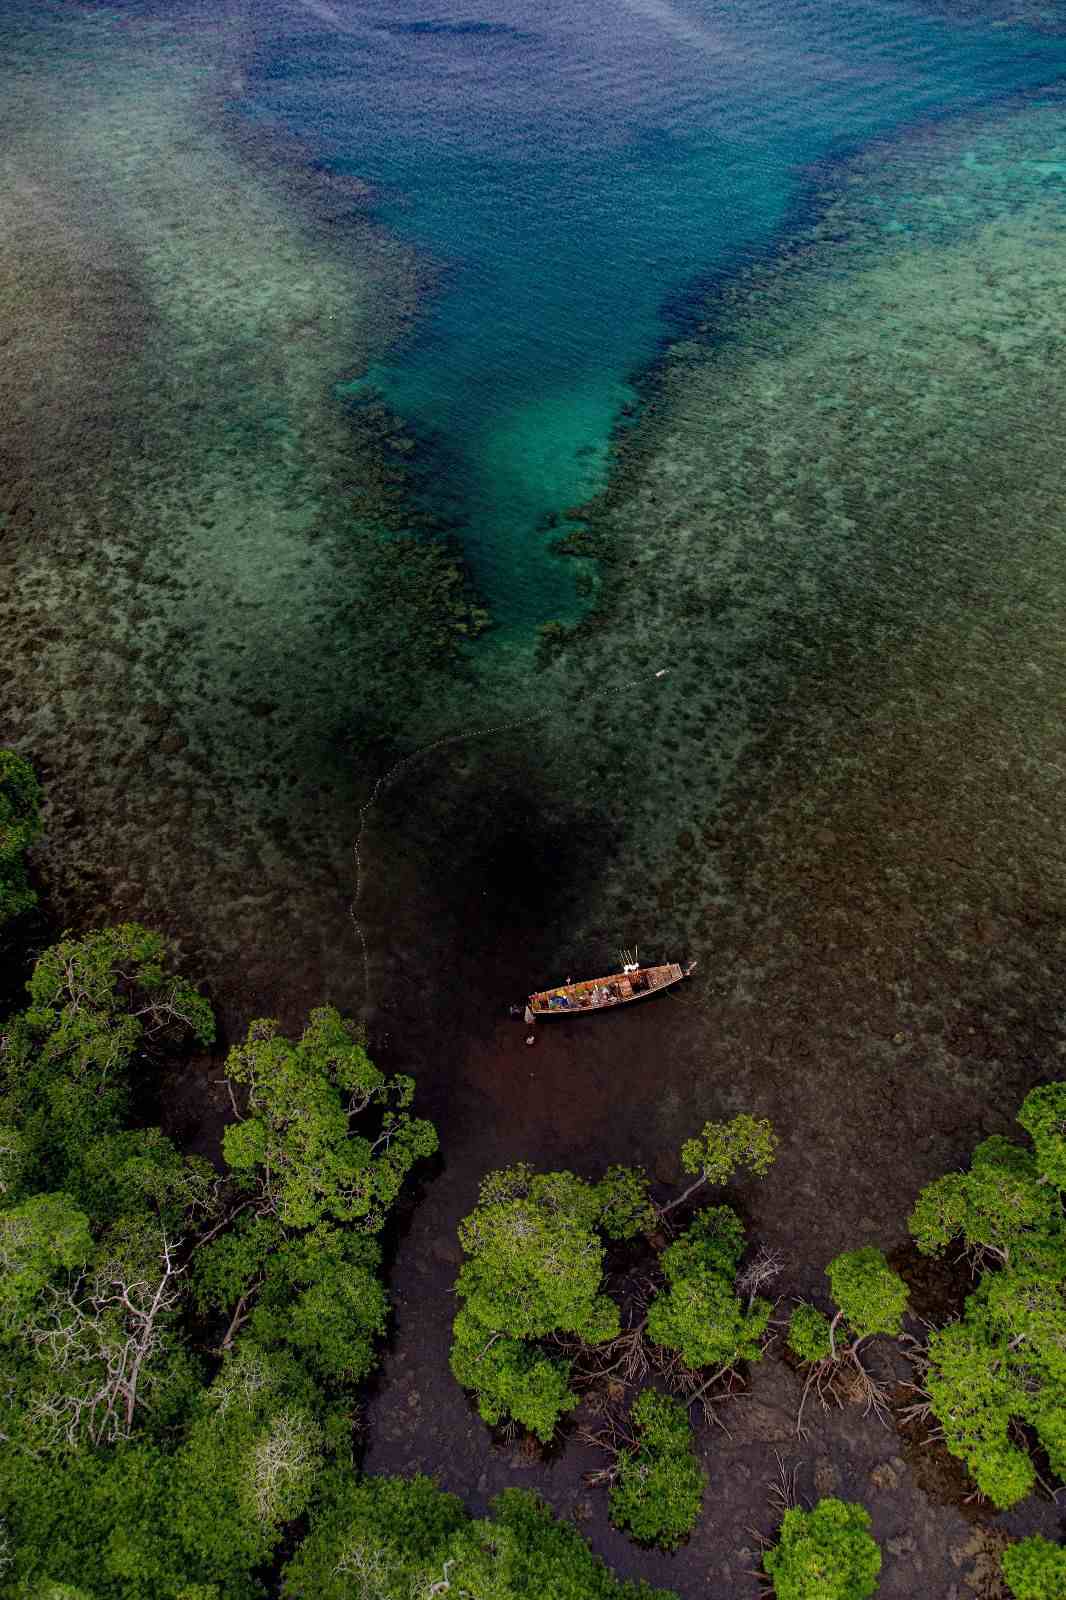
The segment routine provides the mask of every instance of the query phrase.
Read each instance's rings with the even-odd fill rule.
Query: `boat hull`
[[[651,997],[668,989],[683,981],[693,970],[694,964],[666,963],[576,983],[571,983],[535,993],[529,997],[528,1006],[535,1020],[574,1016],[612,1009]]]

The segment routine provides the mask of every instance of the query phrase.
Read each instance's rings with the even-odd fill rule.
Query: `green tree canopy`
[[[940,1254],[958,1237],[977,1261],[1012,1265],[1040,1251],[1049,1234],[1061,1234],[1063,1223],[1061,1193],[1066,1187],[1066,1084],[1059,1082],[1040,1085],[1028,1094],[1017,1116],[1034,1143],[1031,1152],[997,1135],[976,1146],[968,1172],[946,1174],[922,1190],[908,1223],[919,1249],[928,1254]]]
[[[525,1164],[489,1174],[481,1184],[478,1207],[460,1224],[460,1242],[468,1256],[455,1287],[463,1305],[456,1318],[451,1363],[455,1378],[476,1395],[482,1416],[492,1424],[509,1415],[549,1440],[561,1412],[577,1403],[568,1386],[570,1363],[531,1344],[553,1333],[569,1334],[588,1344],[602,1343],[619,1333],[619,1313],[613,1301],[603,1292],[604,1238],[630,1238],[653,1220],[643,1173],[612,1167],[599,1184],[587,1183],[568,1172],[537,1174]]]
[[[969,1172],[947,1174],[922,1190],[908,1223],[919,1249],[926,1254],[942,1254],[955,1238],[960,1238],[976,1260],[995,1260],[1005,1264],[1037,1242],[1054,1226],[1061,1209],[1055,1190],[1041,1183],[1034,1156],[997,1135],[976,1147]]]
[[[1066,1600],[1066,1549],[1036,1535],[1014,1543],[1003,1553],[1002,1567],[1009,1591],[1015,1600]]]
[[[1061,1478],[1066,1474],[1066,1256],[1046,1270],[986,1271],[976,1292],[968,1298],[962,1319],[930,1334],[926,1386],[948,1450],[965,1461],[981,1492],[1001,1508],[1009,1508],[1031,1491],[1036,1477],[1029,1455],[1018,1444],[1012,1421],[1028,1422],[1046,1451],[1052,1471]]]
[[[638,1443],[635,1451],[619,1453],[616,1478],[610,1492],[610,1518],[618,1526],[628,1530],[638,1542],[654,1543],[667,1550],[676,1548],[691,1532],[698,1520],[707,1479],[696,1454],[686,1407],[668,1395],[646,1388],[632,1405],[631,1417]]]
[[[755,1297],[746,1308],[735,1292],[735,1276],[745,1245],[743,1227],[735,1212],[725,1206],[705,1209],[661,1257],[668,1287],[654,1297],[648,1313],[647,1332],[653,1342],[679,1351],[686,1366],[697,1369],[707,1366],[726,1368],[762,1358],[762,1342],[772,1309],[768,1301]]]
[[[821,1500],[811,1511],[795,1508],[785,1511],[777,1543],[764,1556],[764,1567],[771,1580],[776,1600],[866,1600],[876,1592],[881,1563],[880,1549],[868,1531],[871,1519],[862,1505],[830,1498]]]
[[[1038,1086],[1027,1095],[1019,1112],[1017,1120],[1030,1136],[1033,1143],[1035,1168],[1040,1180],[1061,1191],[1066,1190],[1066,1082],[1059,1081]]]
[[[411,1080],[384,1080],[334,1012],[315,1016],[304,1055],[281,1040],[282,1069],[249,1085],[263,1128],[264,1161],[228,1180],[199,1158],[183,1156],[158,1128],[129,1126],[133,1081],[179,1043],[212,1038],[211,1012],[197,990],[170,972],[159,936],[128,924],[61,944],[41,956],[30,982],[30,1008],[5,1026],[0,1070],[0,1519],[9,1528],[12,1569],[0,1582],[14,1600],[88,1587],[96,1600],[263,1600],[263,1573],[329,1466],[351,1466],[354,1387],[371,1369],[387,1315],[378,1230],[416,1153],[435,1146],[434,1130],[407,1115]],[[300,1115],[292,1058],[305,1066],[308,1113],[328,1116],[332,1093],[345,1122],[335,1147]],[[300,1204],[285,1204],[286,1183],[304,1196]]]
[[[262,1600],[263,1588],[257,1570],[270,1560],[288,1523],[302,1512],[321,1473],[327,1429],[336,1425],[298,1365],[247,1348],[229,1359],[208,1388],[193,1384],[180,1417],[179,1432],[151,1444],[138,1440],[104,1449],[74,1449],[49,1457],[0,1450],[0,1499],[13,1531],[12,1597],[49,1591],[47,1585],[90,1583],[93,1600],[209,1600]]]
[[[352,1387],[370,1373],[377,1361],[377,1344],[386,1331],[390,1303],[380,1278],[381,1250],[379,1242],[362,1234],[323,1225],[281,1243],[266,1260],[256,1302],[248,1323],[250,1337],[264,1349],[285,1349],[298,1357],[322,1384],[339,1389]]]
[[[601,1291],[605,1248],[598,1232],[608,1211],[609,1198],[602,1185],[587,1184],[568,1172],[537,1174],[523,1165],[489,1175],[482,1183],[478,1207],[460,1224],[459,1239],[470,1260],[462,1267],[456,1290],[479,1320],[516,1338],[537,1338],[556,1330],[578,1333],[593,1343],[613,1336],[618,1326],[617,1308]]]
[[[683,1143],[681,1157],[683,1170],[689,1173],[698,1173],[710,1184],[726,1184],[737,1170],[745,1167],[755,1175],[764,1176],[772,1164],[779,1141],[769,1121],[741,1113],[726,1123],[707,1122],[699,1136]]]
[[[580,1400],[570,1387],[571,1361],[547,1353],[540,1345],[509,1337],[479,1321],[475,1314],[461,1308],[454,1321],[450,1366],[457,1381],[474,1395],[482,1420],[494,1426],[511,1418],[546,1443],[550,1443],[562,1414],[576,1408]]]
[[[820,1310],[811,1304],[804,1302],[797,1305],[790,1318],[787,1337],[788,1346],[799,1359],[814,1364],[830,1359],[833,1355],[834,1343],[830,1335],[830,1319]]]
[[[8,1342],[6,1383],[0,1387],[0,1428],[14,1449],[47,1455],[133,1438],[148,1418],[153,1429],[167,1430],[195,1383],[195,1364],[174,1334],[184,1292],[185,1253],[190,1236],[216,1211],[218,1179],[205,1161],[182,1157],[159,1130],[125,1128],[133,1072],[151,1067],[162,1051],[191,1037],[206,1043],[214,1032],[210,1009],[194,987],[168,970],[161,938],[132,923],[52,946],[37,962],[28,986],[31,1005],[7,1025],[1,1062],[3,1113],[10,1121],[0,1227],[2,1329]]]
[[[837,1256],[826,1269],[833,1298],[840,1310],[843,1320],[857,1341],[878,1334],[896,1335],[902,1330],[902,1317],[908,1302],[908,1290],[900,1275],[890,1268],[882,1251],[868,1246]]]
[[[209,1004],[191,984],[168,969],[164,939],[137,924],[129,923],[74,939],[66,939],[41,954],[29,982],[30,1006],[7,1024],[0,1059],[0,1121],[18,1127],[22,1139],[21,1178],[33,1187],[62,1188],[80,1200],[96,1141],[119,1131],[127,1115],[133,1074],[146,1072],[166,1050],[194,1039],[206,1045],[214,1038],[214,1022]]]
[[[0,1334],[19,1331],[38,1296],[56,1275],[83,1266],[94,1250],[88,1219],[67,1194],[34,1194],[19,1205],[0,1210]]]
[[[794,1353],[805,1361],[816,1362],[837,1357],[840,1353],[837,1346],[838,1331],[845,1330],[850,1338],[850,1352],[854,1353],[861,1341],[877,1334],[898,1335],[902,1328],[902,1317],[907,1307],[909,1292],[902,1278],[890,1268],[882,1250],[867,1246],[837,1256],[826,1269],[836,1310],[831,1320],[815,1307],[804,1303],[797,1307],[790,1320],[788,1342]]]
[[[246,1089],[247,1115],[224,1132],[224,1154],[246,1196],[230,1227],[198,1253],[193,1270],[194,1295],[199,1308],[225,1317],[221,1348],[229,1352],[246,1336],[264,1351],[285,1352],[301,1361],[328,1394],[338,1394],[363,1379],[376,1363],[376,1346],[386,1327],[389,1301],[380,1280],[381,1248],[377,1238],[413,1166],[438,1148],[434,1125],[409,1113],[415,1084],[407,1077],[386,1078],[368,1057],[360,1030],[329,1007],[314,1011],[301,1038],[295,1043],[281,1035],[275,1020],[252,1023],[245,1043],[229,1053],[230,1080]]]
[[[1050,1083],[1030,1092],[1017,1118],[1033,1140],[1032,1152],[996,1136],[976,1147],[970,1169],[937,1181],[922,1191],[909,1224],[920,1250],[939,1254],[956,1236],[984,1267],[976,1291],[967,1298],[962,1318],[930,1334],[925,1385],[947,1448],[966,1463],[980,1490],[1000,1508],[1011,1507],[1031,1491],[1036,1475],[1016,1424],[1028,1424],[1043,1447],[1055,1476],[1066,1477],[1066,1232],[1062,1206],[1064,1085]]]
[[[661,1208],[665,1214],[682,1205],[705,1184],[726,1185],[737,1172],[745,1168],[755,1176],[764,1176],[772,1164],[779,1141],[769,1121],[743,1113],[726,1122],[706,1122],[700,1135],[684,1142],[681,1149],[681,1165],[684,1172],[695,1176],[693,1182],[676,1198]]]
[[[207,1390],[199,1395],[191,1428],[171,1464],[171,1521],[190,1562],[190,1576],[244,1584],[249,1573],[267,1559],[278,1543],[284,1527],[305,1510],[325,1461],[327,1436],[338,1420],[307,1372],[286,1354],[266,1353],[249,1338],[227,1359]]]
[[[388,1079],[369,1059],[361,1031],[330,1006],[313,1011],[307,1028],[296,1044],[284,1037],[273,1019],[252,1022],[245,1042],[231,1050],[226,1066],[229,1079],[246,1090],[247,1113],[224,1133],[224,1153],[230,1168],[255,1177],[263,1203],[286,1227],[305,1228],[326,1220],[360,1225],[369,1232],[378,1231],[413,1165],[438,1149],[433,1124],[409,1114],[414,1088],[413,1079],[400,1075]]]
[[[326,1481],[311,1514],[311,1530],[285,1568],[281,1590],[285,1600],[421,1600],[425,1597],[455,1595],[467,1600],[619,1600],[678,1600],[672,1592],[618,1580],[591,1551],[574,1528],[556,1520],[538,1497],[518,1489],[507,1489],[492,1502],[492,1516],[471,1521],[456,1497],[443,1492],[426,1477],[398,1478],[336,1476]]]
[[[0,1409],[4,1435],[19,1447],[42,1455],[128,1440],[142,1429],[166,1432],[196,1384],[195,1365],[175,1336],[183,1289],[180,1249],[151,1216],[129,1216],[108,1229],[85,1252],[86,1219],[77,1224],[69,1226],[84,1262],[76,1272],[57,1273],[24,1302],[18,1324],[12,1327],[12,1365]],[[51,1201],[65,1197],[43,1196],[34,1198]]]

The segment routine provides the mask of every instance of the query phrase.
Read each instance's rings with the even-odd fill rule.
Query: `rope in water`
[[[557,706],[497,724],[442,736],[400,759],[377,778],[369,797],[359,811],[359,825],[353,848],[355,879],[349,913],[360,942],[364,971],[363,1001],[364,1013],[369,1007],[370,983],[368,945],[364,928],[358,914],[358,907],[365,878],[362,844],[365,831],[370,814],[380,798],[410,766],[425,757],[448,746],[503,733],[544,720],[555,713]],[[652,678],[658,680],[665,677],[668,669],[661,668],[652,673],[641,674],[620,685],[586,691],[581,700],[594,699],[607,693],[621,694]]]

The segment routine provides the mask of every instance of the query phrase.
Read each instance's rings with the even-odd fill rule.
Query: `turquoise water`
[[[377,950],[421,948],[435,914],[412,908],[415,933],[392,930],[412,870],[402,826],[420,829],[428,863],[464,830],[508,929],[528,835],[543,832],[543,885],[576,886],[589,905],[529,902],[548,972],[636,940],[699,947],[721,889],[717,862],[693,847],[750,735],[803,673],[790,652],[797,635],[828,651],[842,626],[880,639],[891,604],[905,638],[943,576],[926,529],[952,522],[952,548],[1014,546],[985,508],[1031,467],[989,460],[989,441],[1035,448],[1025,422],[1046,378],[1015,354],[1064,326],[1051,290],[1060,253],[1062,114],[1051,87],[1066,58],[1062,36],[938,20],[908,6],[711,13],[645,0],[562,10],[375,10],[321,0],[191,0],[180,14],[154,0],[104,7],[7,1],[0,9],[8,228],[0,230],[0,324],[14,332],[0,376],[16,470],[5,500],[3,613],[17,663],[0,704],[23,749],[65,787],[64,869],[80,895],[87,861],[106,863],[69,915],[110,916],[109,873],[147,922],[208,930],[220,963],[240,964],[290,919],[308,953],[307,995],[352,994],[360,976],[348,911],[359,806],[397,754],[472,735],[416,768],[376,819]],[[578,610],[573,563],[550,556],[545,524],[604,486],[612,445],[631,443],[594,523],[616,558],[603,564],[601,625],[542,672],[530,670],[536,624]],[[459,532],[500,626],[475,644],[438,549],[389,537],[418,497]],[[511,800],[523,820],[506,852],[481,849],[491,823],[473,801],[507,746],[479,730],[516,730]],[[349,373],[380,387],[423,447],[351,424],[333,397]],[[314,165],[372,180],[377,228]],[[610,858],[579,859],[578,843],[606,827]],[[990,225],[1001,292],[984,282]],[[663,383],[640,381],[669,344]],[[301,135],[297,150],[272,136],[279,122]],[[990,369],[998,339],[1014,365]]]
[[[308,1],[275,12],[250,66],[245,106],[295,131],[333,167],[369,179],[378,189],[376,213],[389,227],[434,258],[443,268],[436,299],[414,336],[354,388],[379,390],[422,441],[423,492],[432,509],[460,533],[479,584],[506,634],[577,610],[573,565],[550,555],[548,522],[604,486],[612,430],[637,399],[632,382],[683,324],[697,293],[775,246],[801,216],[812,172],[876,136],[988,104],[1047,83],[1066,68],[1066,42],[1015,27],[951,26],[912,7],[891,4],[721,5],[642,0],[530,8],[511,0],[420,0],[409,6]]]

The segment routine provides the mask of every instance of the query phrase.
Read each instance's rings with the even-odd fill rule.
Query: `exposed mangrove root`
[[[705,1379],[685,1366],[679,1357],[675,1357],[666,1375],[671,1388],[688,1406],[699,1404],[704,1422],[713,1422],[730,1436],[728,1427],[713,1408],[732,1398],[745,1387],[744,1381],[734,1366],[723,1366],[709,1378]],[[715,1384],[724,1384],[717,1392],[712,1392]]]
[[[572,1381],[578,1388],[589,1388],[611,1381],[625,1385],[644,1381],[653,1365],[650,1348],[646,1340],[647,1309],[659,1285],[655,1278],[644,1278],[631,1287],[626,1308],[631,1323],[614,1338],[600,1345],[589,1345],[561,1334],[552,1335],[552,1342],[573,1361]]]
[[[841,1351],[836,1357],[830,1356],[812,1364],[806,1379],[797,1415],[795,1429],[797,1436],[806,1437],[803,1420],[806,1403],[813,1392],[825,1413],[835,1404],[841,1410],[845,1404],[862,1404],[864,1418],[872,1412],[885,1427],[889,1425],[892,1408],[891,1399],[887,1389],[872,1376],[862,1363],[856,1344]]]
[[[775,1450],[778,1472],[775,1478],[765,1480],[769,1503],[777,1530],[786,1513],[802,1505],[798,1490],[798,1477],[803,1461],[797,1461],[791,1468],[787,1466],[780,1452]],[[762,1530],[749,1525],[747,1530],[758,1550],[764,1553],[777,1542],[778,1533],[766,1534]],[[759,1583],[762,1592],[769,1595],[773,1592],[772,1584],[760,1558],[758,1566],[748,1566],[742,1569]]]
[[[903,1427],[918,1426],[927,1427],[927,1440],[933,1440],[940,1436],[940,1429],[928,1428],[929,1419],[934,1415],[931,1401],[928,1397],[896,1411],[897,1422]]]
[[[754,1258],[738,1277],[736,1284],[737,1293],[742,1297],[746,1297],[749,1312],[756,1297],[762,1293],[767,1286],[777,1278],[784,1269],[786,1262],[783,1253],[762,1245]]]
[[[778,1467],[778,1474],[776,1478],[766,1480],[769,1501],[775,1515],[775,1520],[779,1522],[787,1511],[794,1509],[800,1503],[797,1486],[798,1474],[804,1462],[798,1460],[791,1468],[787,1467],[780,1452],[775,1450],[774,1454]]]
[[[744,1387],[744,1381],[734,1366],[723,1366],[709,1376],[686,1366],[680,1353],[646,1340],[642,1321],[605,1345],[596,1347],[578,1346],[559,1339],[555,1341],[576,1363],[570,1379],[576,1387],[586,1390],[585,1404],[595,1416],[610,1416],[614,1406],[623,1402],[629,1389],[642,1383],[653,1374],[663,1379],[667,1389],[688,1407],[699,1405],[704,1422],[712,1421],[729,1432],[714,1408],[731,1398]]]
[[[584,1474],[584,1480],[590,1487],[613,1484],[618,1474],[620,1458],[625,1455],[634,1454],[639,1450],[639,1442],[628,1427],[622,1415],[612,1409],[604,1413],[602,1425],[598,1429],[584,1424],[578,1430],[578,1438],[581,1442],[606,1452],[610,1458],[609,1464],[601,1468],[592,1470]]]

